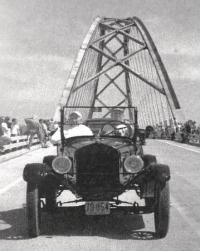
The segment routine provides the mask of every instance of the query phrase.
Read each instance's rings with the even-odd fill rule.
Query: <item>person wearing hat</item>
[[[9,130],[6,123],[5,122],[4,117],[0,117],[0,152],[3,148],[3,146],[8,144],[11,143],[11,139],[8,133]]]
[[[7,122],[9,117],[4,118],[3,116],[2,118],[1,127],[3,131],[3,136],[5,136],[9,138],[10,138],[11,134],[11,131],[9,127],[8,126]]]
[[[111,113],[111,119],[119,121],[123,121],[124,115],[124,110],[120,108],[116,108],[112,110]],[[120,124],[115,127],[117,129],[116,131],[117,135],[122,136],[127,136],[128,134],[128,130],[126,125],[124,124]]]
[[[75,111],[71,113],[70,112],[67,122],[68,127],[67,130],[64,130],[64,136],[65,138],[69,138],[79,136],[92,136],[93,134],[92,130],[88,127],[82,124],[82,116],[80,112],[76,111]],[[58,128],[56,132],[53,134],[51,138],[51,142],[54,144],[59,143],[61,139],[60,128]]]
[[[122,121],[124,116],[124,110],[123,110],[119,108],[116,108],[112,110],[111,113],[111,119],[116,120]]]

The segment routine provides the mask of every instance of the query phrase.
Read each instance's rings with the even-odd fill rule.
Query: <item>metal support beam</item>
[[[125,68],[124,69],[131,73],[138,78],[144,82],[152,87],[158,91],[162,94],[165,95],[165,93],[164,89],[162,89],[158,87],[153,83],[149,81],[142,76],[137,73],[134,71],[128,66],[123,63],[119,62],[117,63]]]
[[[117,74],[112,80],[110,77],[110,80],[102,90],[101,89],[97,95],[96,93],[96,97],[98,97],[108,86],[114,82],[114,80],[118,78],[124,71],[123,70]],[[105,73],[105,76],[107,76],[109,75]]]
[[[112,91],[118,96],[108,101],[114,107],[125,102],[127,108],[132,106],[132,103],[139,104],[138,108],[141,114],[146,113],[145,119],[140,119],[144,126],[158,123],[172,117],[175,122],[174,110],[180,107],[179,103],[167,73],[156,48],[146,28],[138,18],[133,17],[125,19],[113,18],[97,18],[91,27],[79,51],[68,80],[63,92],[60,103],[70,105],[87,105],[94,108],[97,101],[107,107],[108,113],[105,109],[105,117],[113,110],[104,104],[109,103],[102,98],[107,97]],[[84,110],[84,117],[89,118],[93,118],[93,108],[89,112]],[[130,120],[134,120],[131,108],[127,114]]]
[[[121,63],[127,59],[126,57],[122,59],[118,60],[115,60],[117,59],[109,55],[103,51],[92,45],[89,47],[93,49],[99,53],[101,53],[110,60],[113,60],[111,61],[116,62],[117,65],[120,65],[126,69],[124,70],[126,70],[131,73],[138,78],[147,84],[154,88],[161,93],[165,95],[164,89],[162,89],[157,86],[153,83],[149,81],[145,78],[134,71],[128,66],[127,65],[123,63]],[[139,50],[132,54],[134,55],[140,51],[145,49],[143,48],[145,47],[141,48],[141,50]]]
[[[123,100],[116,105],[116,107],[120,107],[120,105],[124,103],[126,100],[125,98],[124,100]],[[114,110],[112,109],[116,109],[114,108],[108,110],[111,110],[103,116],[104,118]]]
[[[114,52],[113,53],[114,56],[125,47],[122,46],[120,47]],[[103,63],[102,68],[105,67],[110,60],[108,59]]]
[[[90,78],[80,85],[72,90],[72,92],[76,92],[76,91],[84,86],[93,80],[97,79],[98,78],[105,73],[111,69],[116,66],[116,63],[112,65],[101,71]]]
[[[126,99],[127,97],[127,96],[123,90],[118,86],[119,85],[115,83],[115,80],[119,75],[118,73],[117,77],[113,78],[112,78],[107,74],[104,75],[110,80],[110,82],[114,84],[115,86],[121,93]],[[121,70],[120,75],[123,73],[125,72],[123,70],[122,72]]]
[[[125,82],[127,95],[128,103],[129,106],[132,106],[132,101],[130,89],[130,77],[128,71],[125,71]],[[126,59],[130,58],[128,56],[129,52],[128,45],[128,37],[126,36],[124,36],[124,56],[126,57],[122,58],[125,60],[125,64],[129,66],[129,61]],[[129,116],[132,121],[133,121],[134,116],[133,115],[131,109],[129,109]]]
[[[90,107],[94,107],[96,99],[96,95],[98,88],[99,78],[98,78],[94,81],[96,81],[94,91],[92,100],[91,105],[92,106]],[[102,54],[98,54],[97,62],[98,62],[97,66],[97,70],[96,73],[100,72],[102,68]],[[90,109],[88,116],[88,119],[92,118],[93,113],[93,109],[91,108]],[[99,44],[99,48],[102,49],[103,49],[104,45],[104,40],[102,40]],[[100,36],[104,36],[105,32],[101,27],[100,34]]]

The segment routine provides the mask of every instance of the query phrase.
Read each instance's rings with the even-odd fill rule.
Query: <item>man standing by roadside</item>
[[[0,117],[0,152],[1,150],[2,149],[4,145],[9,144],[11,142],[10,135],[10,131],[8,127],[7,126],[7,125],[4,120],[4,117]]]
[[[9,137],[9,139],[11,135],[11,131],[6,122],[4,117],[2,117],[2,121],[1,125],[3,132],[3,136]]]
[[[47,147],[46,143],[46,139],[43,125],[42,124],[43,121],[40,119],[39,123],[36,118],[36,116],[32,117],[34,118],[29,118],[25,119],[25,120],[27,127],[28,142],[28,148],[30,149],[31,145],[32,147],[32,142],[35,135],[37,135],[38,138],[40,142],[42,147]]]
[[[46,138],[48,134],[47,126],[46,125],[43,120],[44,119],[39,119],[39,136],[42,148],[46,148],[47,146]]]
[[[20,129],[18,124],[17,119],[13,118],[12,120],[11,129],[11,136],[16,137],[14,136],[19,136],[20,134]]]

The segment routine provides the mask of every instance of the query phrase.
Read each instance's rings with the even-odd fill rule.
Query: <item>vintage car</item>
[[[115,211],[120,210],[126,213],[137,214],[154,213],[155,225],[155,235],[159,238],[165,237],[168,231],[169,219],[169,187],[170,171],[168,165],[158,164],[155,155],[143,154],[143,147],[139,134],[137,118],[137,109],[134,108],[134,121],[125,120],[121,121],[108,118],[91,118],[84,121],[85,125],[91,128],[93,135],[87,136],[78,136],[69,138],[65,138],[64,132],[65,122],[65,113],[68,108],[64,106],[61,110],[60,134],[61,140],[57,145],[57,156],[45,156],[42,163],[30,163],[25,166],[23,174],[23,178],[27,183],[27,212],[28,232],[30,237],[37,237],[40,233],[40,219],[42,211],[51,213],[57,210],[63,204],[57,202],[57,198],[64,190],[70,190],[77,198],[74,202],[83,202],[84,211],[86,215],[108,215]],[[130,190],[134,190],[137,196],[145,202],[142,206],[134,200],[129,202],[119,200],[119,196]],[[69,202],[66,200],[65,205]]]

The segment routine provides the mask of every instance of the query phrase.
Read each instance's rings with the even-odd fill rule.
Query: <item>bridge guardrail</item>
[[[176,132],[178,133],[175,133],[174,141],[182,143],[186,143],[195,145],[200,146],[200,135],[195,133],[184,134],[180,132]],[[150,136],[150,138],[164,139],[171,140],[173,139],[169,136],[166,136],[165,134],[158,132],[154,133],[156,134]]]
[[[200,135],[196,134],[190,134],[189,137],[189,142],[196,144],[199,144],[200,146]]]
[[[7,144],[0,146],[0,154],[7,153],[5,152],[16,150],[20,148],[27,147],[28,145],[28,137],[27,135],[23,135],[21,136],[17,136],[9,138],[11,139],[11,142]],[[38,144],[40,142],[38,138],[36,137],[38,136],[35,136],[32,141],[32,144]]]

